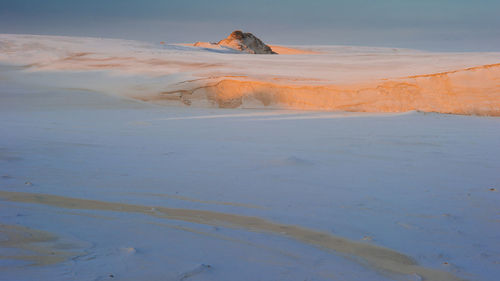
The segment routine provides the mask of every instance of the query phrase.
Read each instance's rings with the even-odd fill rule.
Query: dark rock
[[[217,43],[217,45],[226,47],[238,50],[244,52],[252,54],[278,54],[272,50],[269,46],[265,44],[258,38],[251,33],[245,33],[239,30],[236,30],[230,34],[227,38],[222,40]]]

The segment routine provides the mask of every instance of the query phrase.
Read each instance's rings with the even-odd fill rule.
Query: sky
[[[255,34],[266,43],[296,45],[355,45],[412,48],[439,51],[500,51],[500,0],[311,0],[307,1],[291,0],[254,0],[250,1],[200,0],[0,0],[0,33],[16,33],[105,37],[142,40],[151,42],[184,43],[200,41],[217,41],[224,38],[232,31],[238,29]]]

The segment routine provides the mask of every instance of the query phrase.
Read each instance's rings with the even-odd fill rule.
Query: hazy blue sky
[[[28,0],[0,0],[0,33],[23,33],[109,37],[170,42],[217,41],[236,29],[252,32],[266,42],[284,44],[334,44],[365,45],[419,48],[434,50],[491,50],[500,51],[500,0],[311,0],[307,1],[289,0],[250,0],[244,1],[204,0]]]

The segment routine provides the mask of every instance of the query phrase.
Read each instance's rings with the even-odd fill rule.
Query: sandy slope
[[[233,107],[254,108],[258,107],[319,110],[334,110],[376,112],[402,112],[414,110],[443,113],[489,115],[498,116],[500,112],[500,53],[433,53],[400,49],[357,47],[308,47],[307,49],[320,54],[299,54],[291,56],[272,56],[237,54],[230,50],[201,48],[176,45],[156,45],[131,41],[103,39],[18,35],[0,35],[0,62],[24,66],[26,72],[37,73],[60,71],[89,73],[86,80],[52,81],[52,86],[71,88],[82,88],[106,92],[148,101],[159,101],[182,105],[217,107]],[[93,72],[102,77],[102,71],[113,78],[89,80]]]
[[[500,85],[498,81],[500,77],[500,64],[493,64],[447,72],[424,75],[419,75],[369,83],[355,84],[343,86],[323,85],[289,85],[278,83],[226,79],[208,85],[186,90],[179,90],[161,93],[167,98],[174,95],[184,102],[190,104],[197,99],[208,99],[219,107],[228,107],[233,108],[247,105],[275,107],[308,110],[337,110],[367,112],[403,112],[415,110],[426,112],[434,112],[473,115],[483,115],[500,116]]]

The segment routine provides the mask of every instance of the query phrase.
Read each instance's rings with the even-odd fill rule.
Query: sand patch
[[[314,54],[320,54],[322,53],[314,51],[303,49],[297,48],[293,48],[276,45],[269,45],[272,49],[275,52],[281,55],[295,55]]]
[[[425,268],[418,265],[412,258],[393,250],[361,242],[354,241],[323,232],[292,225],[276,223],[262,218],[201,210],[184,209],[163,207],[156,207],[73,198],[53,195],[16,192],[0,191],[0,198],[10,201],[17,202],[42,204],[57,207],[71,209],[81,209],[138,213],[166,219],[177,220],[215,226],[219,225],[252,231],[270,233],[290,238],[355,258],[363,265],[368,265],[383,272],[406,275],[416,274],[426,280],[462,280],[448,272]]]
[[[249,204],[240,203],[232,202],[228,202],[209,200],[201,200],[184,196],[168,194],[146,193],[128,193],[131,194],[155,197],[160,197],[179,200],[190,202],[215,205],[228,206],[240,207],[256,209],[266,209],[265,207]]]
[[[63,261],[76,254],[64,250],[74,248],[72,244],[58,243],[58,237],[50,233],[43,231],[17,225],[10,225],[0,224],[0,248],[10,248],[19,250],[23,253],[15,255],[0,254],[0,259],[9,260],[16,260],[28,262],[31,265],[35,265],[39,266],[56,264]]]

